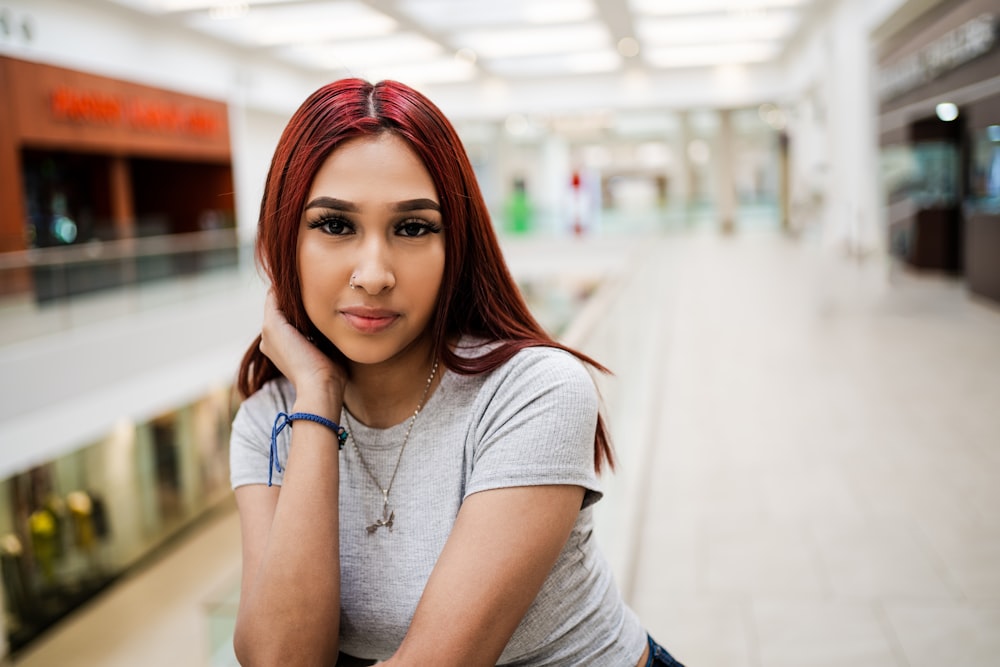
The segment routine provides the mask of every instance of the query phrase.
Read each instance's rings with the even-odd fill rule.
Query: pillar
[[[135,237],[135,217],[133,193],[129,160],[123,156],[113,156],[109,168],[111,211],[112,220],[118,239],[128,239]]]
[[[736,187],[734,173],[735,150],[732,123],[732,115],[730,109],[719,110],[719,129],[714,159],[716,187],[716,213],[720,230],[725,234],[730,234],[734,232],[736,227]]]
[[[865,14],[862,0],[848,0],[838,4],[833,13],[826,57],[831,105],[828,117],[828,143],[830,159],[830,175],[829,192],[836,194],[829,198],[823,236],[825,243],[840,247],[853,254],[865,254],[884,245],[877,186],[877,139],[875,125],[877,110],[873,82],[873,57],[867,31],[862,18]]]

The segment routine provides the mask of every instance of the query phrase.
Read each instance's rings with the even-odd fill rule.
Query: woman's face
[[[414,151],[394,133],[383,133],[375,137],[354,139],[340,146],[321,165],[310,188],[300,222],[297,254],[303,304],[311,321],[351,362],[374,365],[394,359],[424,337],[434,312],[445,264],[445,245],[440,202],[430,174]]]

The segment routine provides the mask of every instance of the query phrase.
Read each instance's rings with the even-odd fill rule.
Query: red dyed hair
[[[440,200],[445,242],[445,269],[430,330],[438,358],[448,368],[460,374],[479,374],[498,368],[524,347],[545,346],[566,350],[603,373],[608,371],[594,360],[553,340],[534,319],[507,267],[470,162],[456,131],[438,108],[420,93],[398,82],[384,81],[374,85],[361,79],[344,79],[324,86],[307,98],[290,120],[279,141],[266,180],[259,221],[255,256],[271,283],[279,307],[291,324],[313,339],[324,352],[340,362],[345,358],[308,319],[302,300],[296,257],[300,218],[314,176],[328,156],[345,141],[391,132],[405,140],[420,158],[433,180]],[[260,336],[245,353],[239,371],[237,388],[245,398],[281,373],[259,350]],[[483,355],[472,358],[458,355],[447,343],[464,334],[499,343]],[[613,457],[605,422],[599,414],[595,438],[595,467],[599,472],[604,462],[613,467]]]

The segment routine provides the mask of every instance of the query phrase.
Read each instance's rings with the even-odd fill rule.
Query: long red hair
[[[445,268],[430,332],[440,362],[458,374],[479,374],[498,368],[524,347],[547,346],[566,350],[602,373],[608,370],[589,357],[555,341],[534,319],[507,267],[470,162],[456,131],[439,109],[422,94],[396,81],[383,81],[375,85],[360,79],[344,79],[324,86],[308,97],[291,118],[277,145],[266,180],[259,220],[256,247],[257,261],[269,279],[279,307],[293,325],[308,336],[333,359],[344,360],[341,354],[309,320],[301,299],[300,283],[295,259],[300,218],[313,177],[331,152],[348,140],[391,132],[404,139],[421,159],[432,178],[439,196],[445,235]],[[246,351],[239,370],[237,388],[245,398],[281,373],[259,350],[260,336]],[[447,343],[459,336],[473,336],[498,343],[487,352],[474,358],[457,354]],[[595,468],[600,471],[603,464],[614,465],[609,436],[603,419],[599,414],[595,436]]]

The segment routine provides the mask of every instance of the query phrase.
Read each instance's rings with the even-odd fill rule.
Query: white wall
[[[914,16],[938,0],[840,0],[829,3],[785,57],[787,87],[780,100],[789,113],[792,225],[810,225],[825,245],[860,255],[885,252],[885,212],[878,185],[877,99],[875,95],[875,35],[886,36],[886,24],[898,24],[901,16]]]

